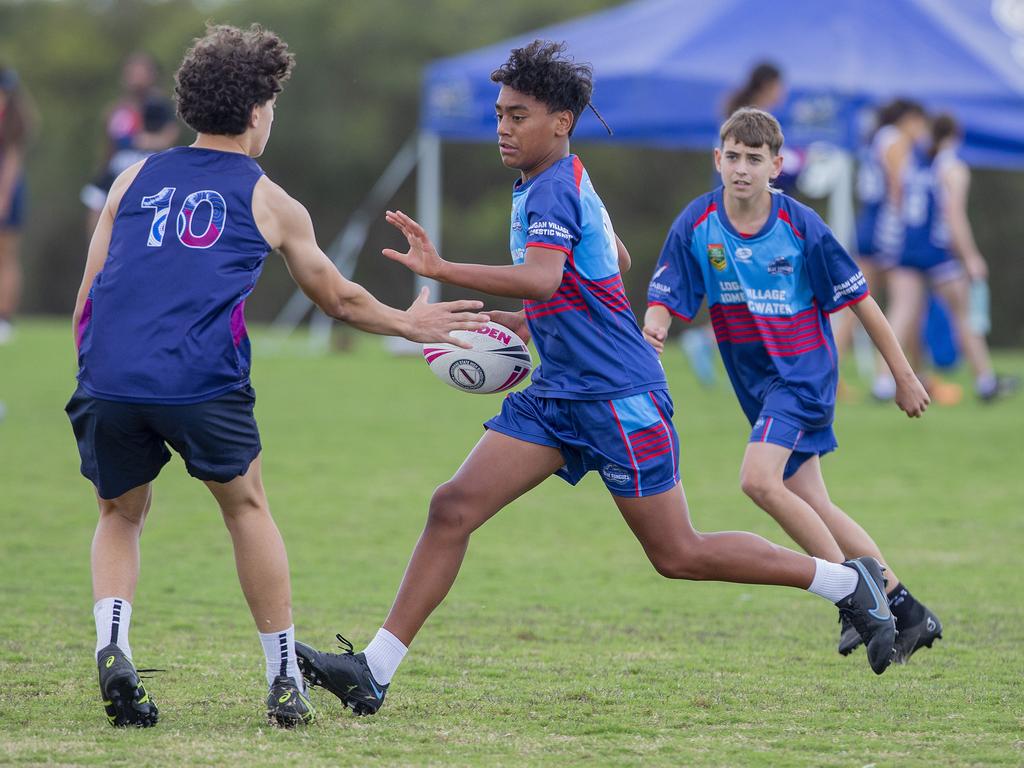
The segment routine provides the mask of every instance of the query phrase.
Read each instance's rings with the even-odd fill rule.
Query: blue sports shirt
[[[673,223],[648,290],[648,300],[689,321],[700,308],[705,295],[724,365],[741,405],[752,425],[760,415],[780,417],[808,431],[824,429],[832,423],[838,375],[836,349],[827,315],[868,296],[866,281],[857,266],[815,212],[784,194],[773,194],[770,216],[760,231],[745,237],[726,218],[721,188],[692,202]]]
[[[526,318],[542,363],[532,375],[531,388],[537,396],[578,400],[613,399],[667,387],[664,372],[656,353],[645,341],[624,292],[618,264],[616,238],[606,210],[578,156],[570,155],[527,182],[517,181],[513,191],[510,244],[513,263],[523,264],[528,247],[555,249],[566,254],[562,282],[553,297],[545,302],[524,301]]]
[[[249,384],[250,348],[245,326],[244,303],[256,283],[270,247],[258,229],[252,211],[253,188],[264,172],[254,160],[242,154],[179,146],[149,157],[123,196],[115,216],[107,259],[94,281],[78,329],[80,387],[88,394],[99,399],[142,403],[185,404],[207,401]]]

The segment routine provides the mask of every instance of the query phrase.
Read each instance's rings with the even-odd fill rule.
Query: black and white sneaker
[[[866,556],[847,561],[843,565],[852,569],[858,574],[857,586],[851,594],[836,603],[841,615],[853,625],[866,646],[870,666],[876,674],[882,674],[893,660],[896,637],[895,619],[889,608],[881,566],[874,558]]]
[[[337,638],[344,649],[343,654],[322,652],[296,640],[295,648],[299,668],[309,685],[323,687],[336,696],[358,716],[375,714],[382,706],[389,685],[377,683],[370,671],[363,653],[355,654],[352,643],[339,634]]]
[[[862,638],[856,628],[844,614],[840,613],[839,621],[841,631],[838,646],[838,651],[840,655],[847,656],[862,644]]]
[[[931,648],[935,640],[942,638],[942,624],[936,615],[926,607],[922,605],[923,615],[919,621],[912,625],[899,627],[899,633],[895,643],[895,653],[894,662],[902,664],[906,663],[917,650],[923,647]]]
[[[298,687],[293,679],[289,676],[279,675],[274,680],[269,690],[267,700],[267,715],[269,724],[284,728],[290,728],[311,723],[315,716],[315,710],[309,699]]]
[[[113,727],[135,726],[140,727],[152,727],[158,723],[158,709],[147,693],[139,678],[138,672],[132,663],[116,644],[111,644],[97,652],[97,659],[100,691],[108,720]]]

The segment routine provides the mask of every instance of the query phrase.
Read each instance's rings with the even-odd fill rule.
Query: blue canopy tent
[[[494,140],[493,107],[496,89],[488,74],[507,57],[509,49],[537,38],[566,41],[573,56],[595,65],[594,101],[616,133],[610,140],[689,148],[707,148],[715,139],[725,93],[736,86],[753,63],[767,58],[782,67],[790,96],[779,116],[796,145],[824,139],[852,150],[860,140],[862,108],[897,95],[911,95],[932,109],[953,111],[967,128],[964,156],[973,165],[1024,168],[1024,16],[1012,0],[788,0],[778,4],[757,0],[640,0],[603,12],[512,38],[482,49],[432,63],[424,75],[421,129],[443,140],[481,141]],[[586,140],[608,140],[604,127],[589,113],[581,121],[575,137]]]

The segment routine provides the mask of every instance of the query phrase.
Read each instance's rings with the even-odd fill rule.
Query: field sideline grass
[[[143,567],[130,637],[137,664],[167,669],[148,682],[162,721],[150,731],[116,731],[106,725],[96,689],[88,557],[96,510],[62,407],[73,388],[73,359],[66,321],[24,321],[14,344],[0,349],[0,396],[9,411],[0,426],[0,763],[84,765],[304,765],[983,766],[1024,764],[1024,579],[1019,565],[1024,536],[1024,398],[986,408],[970,401],[911,422],[894,409],[867,402],[840,406],[837,428],[842,449],[824,464],[832,495],[871,531],[903,578],[946,622],[946,639],[879,678],[870,672],[862,651],[845,660],[833,651],[838,632],[834,610],[817,598],[786,589],[669,582],[655,575],[594,475],[574,490],[555,478],[506,510],[474,536],[459,582],[416,641],[380,715],[358,720],[318,689],[319,721],[302,732],[277,732],[262,721],[262,655],[234,574],[230,543],[211,497],[174,459],[159,479],[143,545]],[[499,398],[463,396],[431,378],[420,360],[390,358],[375,339],[359,337],[355,354],[311,357],[298,340],[283,344],[258,333],[254,369],[267,491],[290,552],[298,635],[324,647],[338,630],[362,647],[382,621],[420,529],[431,489],[453,472],[499,405]],[[666,358],[682,443],[683,477],[695,522],[700,530],[750,529],[782,543],[788,540],[738,489],[737,472],[747,430],[729,389],[699,390],[675,349]],[[1005,370],[1024,371],[1024,356],[1001,357]]]

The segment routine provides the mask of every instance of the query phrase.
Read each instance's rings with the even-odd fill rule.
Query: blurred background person
[[[91,236],[111,185],[118,175],[130,166],[147,155],[174,146],[180,133],[173,103],[157,84],[160,74],[159,66],[152,56],[144,52],[134,52],[126,59],[122,67],[121,82],[122,92],[120,98],[107,112],[105,118],[105,145],[98,173],[81,191],[81,200],[89,210],[86,221],[87,233]]]
[[[953,115],[941,114],[932,121],[931,144],[925,155],[925,163],[907,175],[903,195],[903,220],[906,226],[904,244],[899,262],[890,273],[889,313],[894,330],[902,343],[918,349],[925,320],[929,287],[940,298],[948,312],[957,343],[973,374],[976,394],[983,402],[993,401],[1016,390],[1020,381],[1013,377],[997,375],[994,371],[984,333],[970,321],[970,282],[985,286],[988,276],[987,264],[976,243],[967,210],[971,170],[957,155],[963,133]],[[919,353],[916,365],[924,368],[926,355]]]
[[[21,297],[22,277],[19,255],[20,238],[26,213],[25,152],[35,127],[35,112],[30,99],[15,70],[0,64],[0,344],[8,342],[13,334],[12,322]]]
[[[883,304],[891,290],[886,274],[897,262],[903,247],[904,229],[901,214],[905,177],[915,164],[915,147],[927,141],[928,131],[927,116],[922,105],[910,99],[898,98],[878,108],[875,130],[860,154],[855,192],[860,206],[856,227],[857,245],[857,262],[866,278],[872,294]],[[878,373],[872,387],[872,395],[881,400],[892,399],[896,385],[886,373]],[[853,325],[844,322],[837,342],[841,355],[851,348]]]

